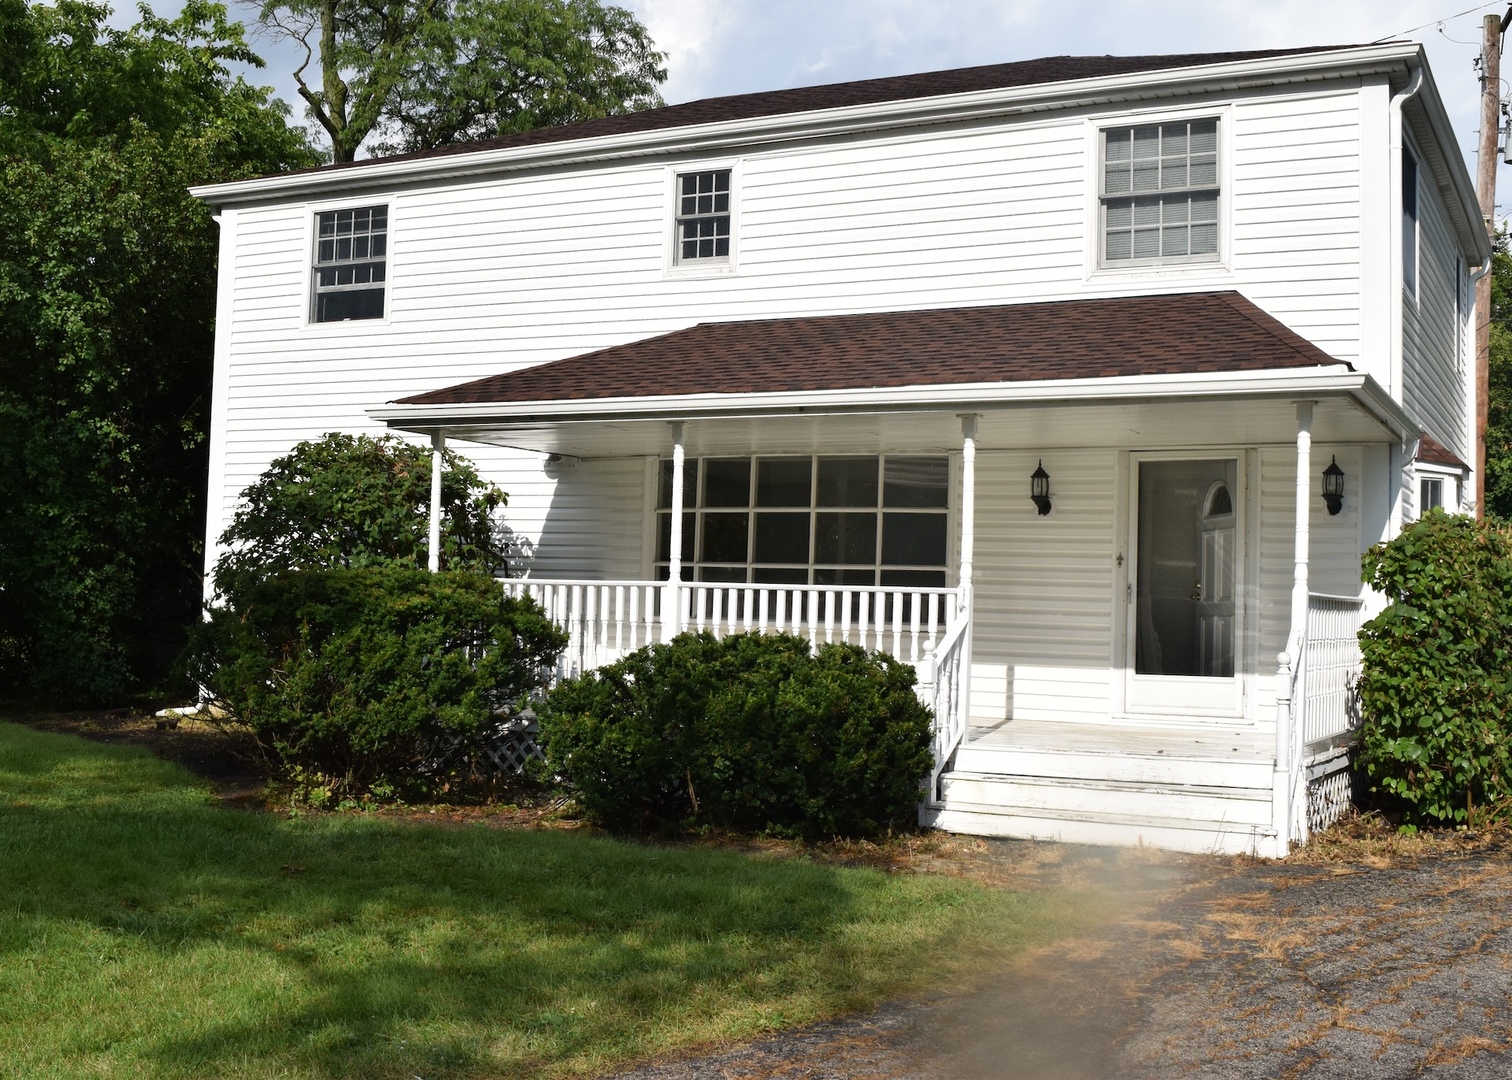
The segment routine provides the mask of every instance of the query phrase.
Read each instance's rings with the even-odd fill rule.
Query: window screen
[[[1212,119],[1110,129],[1103,131],[1102,203],[1103,207],[1103,261],[1109,263],[1216,257],[1218,250],[1218,218],[1217,121]]]
[[[677,263],[690,263],[728,260],[730,254],[731,232],[731,169],[680,174],[677,178],[676,259]]]
[[[316,323],[380,318],[384,315],[386,268],[387,206],[318,212],[314,276],[313,318]]]

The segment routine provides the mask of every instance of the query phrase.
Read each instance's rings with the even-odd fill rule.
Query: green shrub
[[[1365,580],[1389,599],[1389,607],[1364,625],[1360,637],[1364,661],[1359,687],[1364,722],[1361,763],[1373,789],[1399,804],[1407,821],[1465,822],[1477,806],[1502,801],[1512,794],[1512,737],[1507,720],[1509,666],[1512,662],[1512,544],[1503,530],[1436,510],[1405,528],[1394,540],[1371,548],[1364,557]]]
[[[273,573],[341,567],[398,566],[423,569],[428,565],[432,451],[391,436],[370,437],[330,433],[319,440],[301,442],[277,460],[242,494],[242,503],[220,540],[225,550],[216,567],[217,591],[227,597]],[[495,513],[508,502],[504,493],[481,478],[472,462],[446,449],[441,488],[441,564],[445,569],[496,572],[506,567],[507,543]]]
[[[213,609],[209,621],[199,630],[191,657],[192,673],[228,714],[249,726],[266,752],[291,772],[319,782],[335,796],[423,789],[428,778],[421,765],[438,740],[474,734],[500,711],[539,689],[567,639],[532,600],[508,598],[488,575],[469,572],[433,573],[394,567],[289,571],[242,583],[229,607]]]
[[[560,685],[549,695],[541,719],[541,740],[550,763],[572,786],[587,815],[612,829],[675,829],[701,825],[811,837],[872,835],[914,823],[921,783],[930,768],[929,713],[913,693],[914,670],[907,664],[848,645],[828,644],[811,653],[807,640],[789,635],[735,635],[722,639],[690,632],[668,644],[648,646],[607,667]]]

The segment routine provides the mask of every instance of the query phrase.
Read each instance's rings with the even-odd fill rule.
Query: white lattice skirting
[[[1307,811],[1309,832],[1314,834],[1325,829],[1345,815],[1352,804],[1353,790],[1349,748],[1341,747],[1307,765]]]

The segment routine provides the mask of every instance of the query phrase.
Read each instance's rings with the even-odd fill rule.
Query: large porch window
[[[865,586],[942,587],[946,584],[949,466],[947,456],[861,455],[688,459],[684,465],[683,579],[703,581]],[[672,463],[662,461],[658,489],[656,577],[662,580],[669,575]]]

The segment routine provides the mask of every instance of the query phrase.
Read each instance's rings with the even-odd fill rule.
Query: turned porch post
[[[681,629],[682,608],[681,595],[683,517],[684,495],[684,423],[674,421],[671,425],[673,442],[669,552],[669,580],[663,606],[662,623],[663,641],[670,641]]]
[[[440,570],[441,516],[443,460],[445,446],[445,437],[444,430],[438,428],[432,435],[432,459],[428,541],[428,570],[434,574]]]

